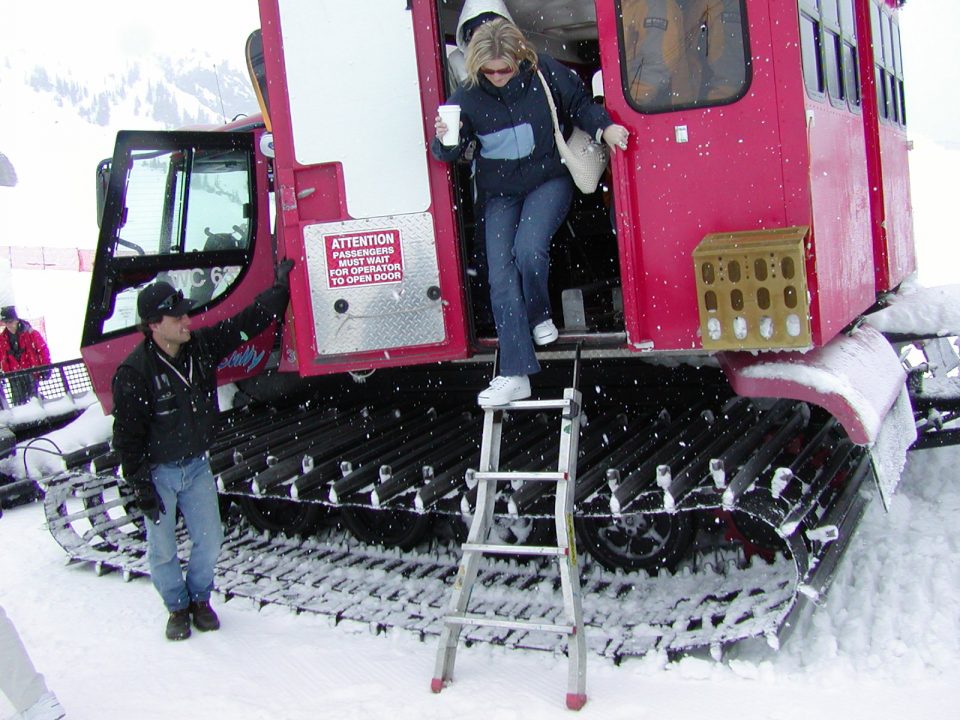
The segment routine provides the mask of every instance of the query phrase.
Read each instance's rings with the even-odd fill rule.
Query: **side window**
[[[906,126],[906,103],[904,89],[904,80],[902,56],[902,50],[900,38],[900,31],[897,23],[893,23],[892,27],[893,31],[895,74],[895,82],[897,82],[899,102],[900,103],[899,112],[900,121],[902,125]]]
[[[183,163],[175,160],[172,152],[142,151],[131,152],[124,198],[124,212],[121,229],[116,238],[114,256],[147,255],[165,254],[171,252],[173,225],[179,226],[180,218],[172,214],[172,208],[182,206]]]
[[[799,4],[800,12],[800,44],[804,82],[809,93],[816,96],[823,96],[825,88],[825,77],[820,42],[820,20],[819,9],[815,0],[800,0]]]
[[[842,57],[844,93],[851,109],[859,109],[861,102],[861,92],[860,87],[856,29],[853,0],[840,0],[840,15],[842,36],[843,40]]]
[[[627,98],[638,111],[649,113],[661,112],[684,108],[717,105],[735,101],[744,95],[750,82],[750,57],[746,31],[746,15],[742,0],[620,0],[620,30],[623,78]]]
[[[842,53],[842,46],[839,11],[837,0],[821,0],[822,38],[822,44],[824,52],[824,64],[827,94],[833,102],[842,102],[845,98],[841,63]]]
[[[884,12],[875,0],[871,0],[870,7],[871,28],[874,51],[874,68],[877,90],[878,115],[889,122],[903,126],[906,119],[905,111],[904,90],[899,28],[892,16]]]
[[[853,111],[859,110],[861,99],[859,78],[857,40],[854,11],[854,0],[798,0],[800,41],[804,82],[809,94],[819,99],[826,97],[835,106],[844,106]]]
[[[251,184],[251,168],[243,150],[218,151],[179,149],[171,151],[138,150],[131,152],[124,198],[124,212],[113,255],[158,255],[246,248],[249,243],[249,216]],[[189,208],[189,216],[184,216],[185,208]]]

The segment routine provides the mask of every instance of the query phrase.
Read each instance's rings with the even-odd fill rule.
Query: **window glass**
[[[800,32],[803,73],[806,86],[809,92],[822,95],[824,88],[823,70],[819,45],[819,23],[805,14],[801,14],[800,21]]]
[[[844,62],[843,64],[845,95],[852,106],[859,107],[861,103],[861,98],[859,80],[859,71],[857,61],[857,48],[845,42],[844,47]]]
[[[837,4],[837,0],[821,0],[820,6],[821,10],[821,19],[826,26],[833,28],[839,27],[839,13]]]
[[[172,216],[169,208],[180,207],[183,175],[182,168],[178,170],[172,152],[139,151],[132,153],[125,191],[124,218],[115,243],[114,256],[155,255],[169,252],[171,244],[171,224],[179,221],[179,215]]]
[[[126,288],[115,295],[111,314],[102,321],[102,333],[109,333],[134,327],[138,321],[136,309],[136,301],[140,288]]]
[[[249,217],[250,175],[245,153],[234,150],[199,150],[194,155],[188,199],[189,215],[185,230],[184,251],[208,251],[241,249],[247,245]]]
[[[827,90],[831,98],[838,100],[844,99],[842,69],[840,63],[840,55],[841,41],[839,36],[831,31],[825,31],[823,36],[824,44],[825,71]]]
[[[897,80],[893,76],[888,73],[886,73],[890,86],[890,93],[889,98],[890,102],[889,117],[896,122],[900,121],[899,111],[900,107],[899,94],[899,86]]]
[[[124,199],[125,210],[113,256],[177,254],[188,252],[245,249],[249,242],[250,167],[243,150],[187,151],[151,151],[132,152]],[[189,207],[189,217],[184,228],[182,212]]]
[[[903,77],[903,73],[902,58],[900,40],[900,30],[898,24],[893,24],[892,27],[893,53],[893,60],[895,73],[897,77]]]
[[[884,98],[886,106],[884,117],[896,121],[897,117],[896,82],[890,73],[883,71],[884,83]]]
[[[251,156],[248,148],[203,148],[186,147],[175,149],[134,149],[130,151],[129,165],[123,192],[123,209],[116,227],[111,229],[115,239],[108,263],[119,261],[130,263],[141,257],[149,261],[142,275],[135,271],[136,285],[125,283],[115,288],[109,316],[102,318],[102,333],[132,328],[137,322],[136,297],[144,285],[156,279],[166,280],[198,306],[207,303],[224,292],[240,274],[243,265],[217,263],[217,259],[204,257],[214,252],[245,251],[250,245],[252,232],[251,199],[253,191]],[[196,258],[196,264],[177,260],[174,269],[157,272],[156,268],[165,264],[148,258],[186,254]]]
[[[856,32],[853,5],[854,0],[840,0],[841,23],[844,37],[856,39]]]
[[[893,51],[891,25],[891,21],[890,17],[886,15],[882,15],[883,42],[884,52],[884,62],[885,66],[891,69],[894,67]]]
[[[875,65],[875,80],[877,88],[877,101],[879,114],[883,118],[888,118],[888,109],[887,98],[889,91],[885,78],[885,73],[879,65]]]
[[[906,105],[904,90],[904,82],[898,79],[900,107],[900,121],[905,126],[907,122]]]
[[[636,108],[644,112],[658,112],[680,108],[718,104],[734,100],[742,95],[748,83],[749,63],[742,0],[621,0],[621,26],[624,78],[628,97]]]
[[[871,34],[873,39],[874,59],[876,63],[882,63],[882,43],[881,39],[882,35],[880,19],[880,11],[878,6],[871,2],[870,7],[871,29]]]

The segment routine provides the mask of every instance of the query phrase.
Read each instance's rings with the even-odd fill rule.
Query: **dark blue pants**
[[[548,286],[549,254],[552,237],[567,215],[572,199],[573,185],[570,176],[564,176],[547,181],[526,195],[495,196],[487,197],[485,215],[486,247],[492,309],[497,329],[500,351],[500,375],[533,375],[539,368],[530,329],[551,316]]]

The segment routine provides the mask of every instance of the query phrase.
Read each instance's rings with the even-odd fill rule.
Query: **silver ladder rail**
[[[580,583],[573,519],[581,409],[581,394],[578,388],[580,349],[578,345],[574,361],[573,386],[565,389],[561,399],[516,401],[502,406],[482,406],[485,411],[479,469],[474,476],[478,484],[477,501],[467,540],[462,546],[462,553],[447,612],[444,617],[431,689],[437,694],[452,679],[460,633],[464,626],[480,626],[557,633],[567,636],[568,674],[566,708],[579,711],[586,702],[586,638],[584,632]],[[558,561],[563,601],[564,623],[556,624],[515,619],[510,617],[470,614],[468,608],[473,588],[477,578],[480,560],[483,555],[520,555],[552,557]],[[493,522],[497,483],[513,481],[556,483],[555,518],[557,544],[553,547],[489,543]],[[557,472],[500,472],[499,468],[503,418],[506,411],[530,411],[561,410],[560,437]]]

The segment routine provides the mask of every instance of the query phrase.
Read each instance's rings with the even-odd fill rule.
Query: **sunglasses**
[[[489,77],[494,76],[505,76],[514,73],[514,70],[511,68],[499,69],[493,69],[481,67],[480,72]]]
[[[162,313],[171,311],[184,300],[184,295],[182,291],[178,290],[171,294],[157,305],[157,310]]]

